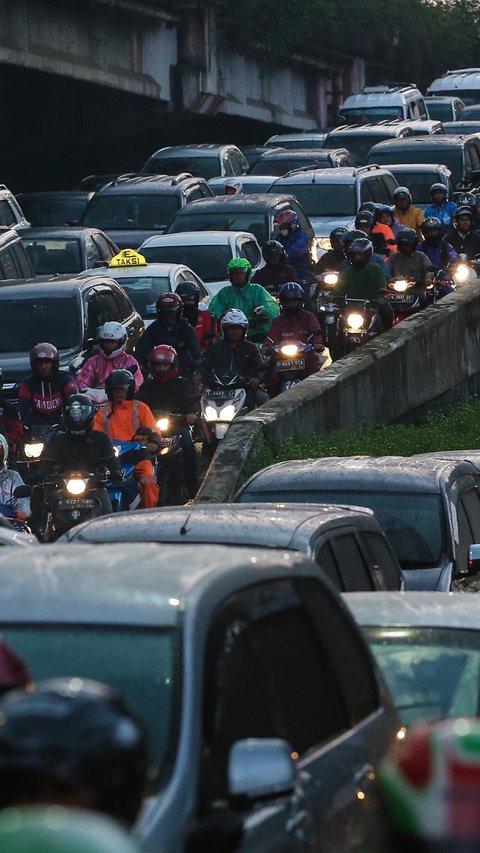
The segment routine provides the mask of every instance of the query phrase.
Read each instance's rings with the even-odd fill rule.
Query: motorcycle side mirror
[[[95,338],[89,337],[87,339],[86,337],[84,344],[85,348],[89,351],[89,350],[93,349],[94,346],[96,342]]]
[[[31,495],[31,487],[27,485],[20,485],[15,488],[13,496],[18,499],[23,498],[29,498]]]

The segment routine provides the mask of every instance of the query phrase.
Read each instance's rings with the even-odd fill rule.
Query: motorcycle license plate
[[[414,294],[390,294],[390,301],[399,303],[404,304],[412,304],[416,298]]]
[[[277,370],[296,370],[300,371],[305,369],[305,359],[296,359],[294,360],[279,360],[276,365]]]
[[[96,503],[94,498],[87,498],[80,500],[71,499],[67,498],[64,498],[59,500],[57,504],[57,508],[61,510],[82,509],[92,509],[95,507]]]
[[[165,447],[166,446],[170,446],[174,443],[176,439],[174,435],[173,437],[165,437],[161,439],[161,446]]]
[[[207,399],[218,400],[223,400],[232,399],[235,395],[235,390],[212,389],[205,392]]]

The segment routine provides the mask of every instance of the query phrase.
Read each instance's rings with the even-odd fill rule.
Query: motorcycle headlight
[[[463,264],[459,264],[456,269],[455,274],[456,277],[459,282],[465,282],[469,276],[469,271],[470,273],[469,267]]]
[[[120,457],[121,447],[120,445],[113,445],[114,454],[116,457]]]
[[[31,459],[40,457],[43,451],[44,447],[44,442],[36,442],[32,443],[26,443],[24,446],[24,452],[26,457]]]
[[[297,354],[299,350],[299,349],[296,345],[292,344],[290,345],[285,345],[281,347],[280,351],[283,355],[288,356],[293,356]]]
[[[346,323],[351,330],[356,331],[360,329],[364,324],[364,318],[362,314],[354,312],[348,315],[346,319]]]
[[[220,419],[226,421],[230,421],[234,419],[235,413],[235,409],[234,405],[230,404],[222,409],[220,413]]]
[[[401,293],[405,292],[408,288],[408,282],[405,280],[399,280],[393,283],[393,289],[397,292]]]
[[[215,409],[211,406],[206,406],[204,413],[205,419],[208,421],[213,421],[217,420],[217,413]]]
[[[324,275],[323,279],[324,283],[331,286],[335,286],[338,282],[338,277],[337,273],[328,273]]]
[[[163,417],[158,420],[156,424],[157,428],[161,431],[165,431],[168,430],[170,423],[169,418],[165,417]]]
[[[76,496],[83,494],[85,492],[87,484],[86,481],[80,478],[72,478],[66,482],[66,488],[69,493]]]

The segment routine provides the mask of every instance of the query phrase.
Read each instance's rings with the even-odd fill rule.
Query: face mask
[[[280,230],[280,234],[285,237],[288,236],[290,230],[283,228],[281,229]]]

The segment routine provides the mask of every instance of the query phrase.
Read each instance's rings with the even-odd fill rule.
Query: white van
[[[433,81],[427,91],[427,95],[443,95],[450,96],[454,95],[461,99],[466,105],[480,103],[480,68],[467,68],[448,71],[443,75]]]
[[[384,120],[411,120],[428,119],[428,115],[422,94],[414,84],[390,86],[386,85],[366,86],[355,94],[348,97],[342,104],[339,111],[340,120],[350,123],[363,124],[367,122],[377,123]]]

